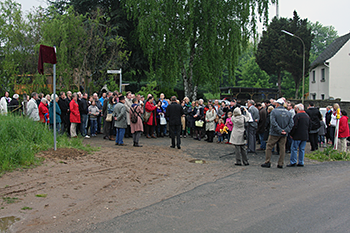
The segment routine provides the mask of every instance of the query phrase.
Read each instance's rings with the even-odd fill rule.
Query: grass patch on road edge
[[[11,171],[17,168],[27,168],[31,166],[41,164],[42,160],[34,155],[38,153],[38,152],[52,148],[54,144],[53,133],[47,126],[39,122],[34,122],[26,117],[18,116],[9,114],[8,116],[0,115],[0,175],[7,171]],[[89,145],[82,144],[83,138],[69,138],[65,135],[57,135],[57,148],[74,148],[90,152],[97,150]]]
[[[306,154],[305,156],[310,159],[315,160],[322,162],[329,161],[350,161],[350,154],[345,152],[339,152],[338,150],[334,150],[331,145],[330,147],[326,148],[322,151],[315,151],[309,154]]]

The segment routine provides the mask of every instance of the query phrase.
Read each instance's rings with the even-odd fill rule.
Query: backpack
[[[130,115],[130,118],[131,122],[135,124],[135,122],[136,124],[138,120],[138,116],[137,112],[135,112],[133,108],[130,108],[132,112]]]

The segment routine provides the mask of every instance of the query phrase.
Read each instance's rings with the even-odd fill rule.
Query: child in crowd
[[[88,113],[90,117],[90,125],[91,136],[95,137],[96,136],[97,128],[97,118],[99,114],[99,110],[96,104],[95,100],[92,100],[91,104],[88,108]]]
[[[219,143],[223,142],[224,138],[222,137],[224,137],[224,133],[222,132],[225,126],[224,123],[223,119],[219,119],[215,132],[217,132],[218,140],[217,144],[218,143]]]
[[[327,133],[325,123],[322,118],[321,116],[320,122],[321,126],[318,133],[318,140],[320,149],[322,147],[326,147],[325,139],[326,131]]]
[[[227,139],[229,140],[225,143],[227,144],[230,144],[229,139],[230,141],[231,133],[233,128],[233,124],[231,118],[232,120],[232,113],[231,111],[227,113],[227,117],[225,125],[227,126],[228,130]]]

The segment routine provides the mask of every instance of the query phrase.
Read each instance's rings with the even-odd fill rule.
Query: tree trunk
[[[298,99],[298,91],[299,93],[300,82],[295,82],[295,99]]]
[[[282,97],[281,84],[282,77],[281,72],[282,71],[278,71],[278,75],[277,73],[278,77],[278,93],[279,97]]]

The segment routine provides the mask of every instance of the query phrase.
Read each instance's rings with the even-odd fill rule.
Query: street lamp
[[[287,31],[283,30],[280,30],[284,33],[290,36],[298,38],[302,43],[303,47],[303,65],[302,82],[302,104],[304,104],[304,88],[305,84],[304,86],[305,80],[305,45],[302,39],[299,37]]]

